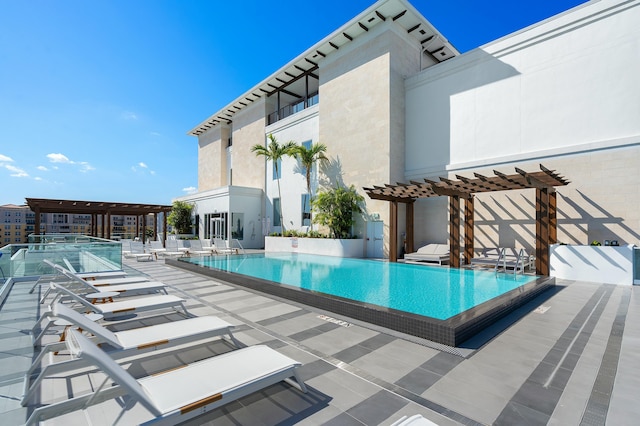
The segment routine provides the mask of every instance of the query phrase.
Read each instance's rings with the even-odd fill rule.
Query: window
[[[244,213],[232,213],[231,235],[233,239],[244,240],[243,232],[244,234]]]
[[[274,160],[273,165],[273,180],[279,179],[282,171],[281,159],[277,159],[279,160],[276,162]],[[276,167],[277,164],[277,169]]]
[[[278,198],[274,198],[273,201],[273,226],[281,226],[280,215],[281,210],[280,199]]]
[[[301,144],[304,148],[308,150],[310,149],[312,145],[312,141],[310,140],[308,141],[302,142]],[[303,166],[305,165],[300,165],[301,173],[304,176],[306,176],[306,167]]]
[[[302,226],[311,226],[311,213],[310,198],[309,194],[301,194],[301,204],[302,208],[301,209],[302,215],[301,220]]]

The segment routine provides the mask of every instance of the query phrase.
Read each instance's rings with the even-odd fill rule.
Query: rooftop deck
[[[627,424],[640,416],[640,405],[635,403],[640,375],[640,296],[635,288],[564,281],[456,349],[442,346],[266,295],[155,262],[124,261],[126,265],[170,286],[170,293],[186,298],[189,311],[195,315],[216,315],[236,325],[235,336],[246,345],[265,344],[303,363],[301,374],[310,391],[304,395],[284,382],[270,387],[193,420],[189,424],[246,425],[307,424],[363,425],[388,424],[405,415],[420,414],[441,425],[464,424]],[[34,356],[29,331],[39,315],[38,294],[28,294],[31,283],[17,283],[0,311],[0,410],[4,424],[22,424],[34,407],[20,407],[23,374]],[[93,424],[131,424],[150,419],[149,413],[138,404],[131,406],[118,401],[108,401],[50,422],[54,424],[85,424],[87,415]],[[142,376],[190,361],[233,350],[226,342],[217,340],[176,353],[158,354],[126,365],[134,375]],[[94,386],[100,373],[82,373],[62,379],[45,380],[40,399],[48,403]],[[176,313],[153,318],[155,323],[180,318]],[[124,329],[127,323],[109,322],[114,329]],[[133,322],[151,320],[132,318]]]

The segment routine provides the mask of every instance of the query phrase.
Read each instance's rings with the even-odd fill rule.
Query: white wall
[[[634,269],[633,260],[634,245],[615,247],[610,246],[558,245],[552,245],[550,249],[550,275],[558,278],[572,280],[625,285],[632,285]]]
[[[263,214],[262,209],[263,192],[262,189],[232,186],[224,186],[216,189],[174,199],[195,205],[194,215],[198,214],[200,221],[199,226],[200,234],[200,238],[204,238],[204,214],[219,213],[227,212],[229,222],[232,218],[231,213],[244,213],[244,238],[241,242],[244,248],[264,248],[264,242],[262,231],[261,219]]]
[[[601,0],[588,3],[424,71],[406,80],[406,180],[461,175],[473,177],[473,172],[492,175],[494,169],[513,174],[515,166],[534,171],[540,163],[567,177],[571,185],[558,188],[558,207],[559,241],[583,245],[593,239],[617,239],[626,244],[640,242],[639,186],[640,115],[640,1]],[[476,207],[476,247],[516,241],[526,247],[534,243],[534,201],[531,196],[507,192],[483,195]],[[416,241],[441,235],[444,228],[439,211],[446,208],[428,200],[416,206]],[[523,238],[510,237],[517,231]]]
[[[620,1],[610,1],[590,3],[431,68],[407,80],[407,137],[406,176],[412,178],[447,169],[456,170],[483,164],[510,161],[582,149],[588,144],[618,144],[619,139],[640,136],[640,103],[638,99],[640,92],[640,55],[638,51],[640,36],[640,8],[637,0],[611,7]]]
[[[301,196],[307,192],[305,176],[302,172],[299,163],[295,158],[285,157],[282,161],[280,185],[281,185],[283,216],[286,230],[300,230],[302,226],[301,209]],[[311,140],[313,144],[319,142],[319,124],[318,115],[319,105],[317,104],[268,126],[265,130],[266,134],[272,134],[281,145],[291,140],[299,145],[303,142]],[[272,200],[278,197],[278,181],[273,179],[273,167],[270,161],[266,167],[266,199],[265,214],[273,225],[273,213]],[[312,190],[315,194],[317,187],[317,181],[312,177]],[[272,232],[280,232],[280,227],[272,227]]]

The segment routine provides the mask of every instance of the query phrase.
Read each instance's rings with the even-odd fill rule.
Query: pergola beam
[[[407,211],[413,213],[413,203],[416,199],[443,196],[450,196],[450,264],[455,267],[460,265],[460,199],[465,199],[465,262],[469,262],[473,255],[473,243],[474,209],[473,198],[474,194],[509,190],[536,189],[536,272],[541,275],[549,275],[549,246],[557,241],[557,224],[555,187],[568,185],[569,181],[555,172],[540,165],[540,172],[528,172],[516,167],[516,174],[510,175],[494,170],[494,177],[488,177],[474,172],[474,179],[456,175],[457,181],[441,177],[439,182],[424,178],[424,183],[412,180],[407,183],[387,184],[364,189],[369,198],[390,201],[393,205],[391,213],[391,228],[396,234],[390,233],[390,261],[396,261],[397,251],[392,250],[397,243],[397,203],[402,202],[407,204]],[[413,219],[407,216],[407,231],[413,230]]]

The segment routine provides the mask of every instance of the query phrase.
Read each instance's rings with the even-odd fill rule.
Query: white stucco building
[[[558,241],[584,245],[593,240],[618,240],[620,244],[640,242],[640,63],[640,1],[594,0],[462,55],[406,0],[380,0],[188,132],[198,138],[198,193],[179,199],[195,203],[200,237],[209,238],[216,232],[240,240],[245,247],[263,247],[265,232],[280,231],[276,210],[281,203],[286,229],[306,229],[304,217],[306,185],[303,172],[294,159],[284,159],[281,166],[282,202],[279,198],[273,166],[251,152],[251,145],[264,144],[271,133],[281,142],[325,143],[330,163],[315,173],[315,186],[340,183],[362,187],[460,175],[472,177],[474,172],[491,175],[493,170],[513,172],[514,166],[536,171],[539,163],[564,175],[573,183],[558,190]],[[514,191],[477,195],[475,215],[475,247],[519,246],[531,249],[535,244],[535,208],[529,195]],[[365,239],[364,256],[383,257],[388,254],[390,212],[386,201],[367,199],[365,216],[354,228]],[[448,236],[447,200],[429,199],[415,202],[414,239],[417,246],[429,242],[446,243]],[[399,228],[403,231],[404,215],[399,211]]]

